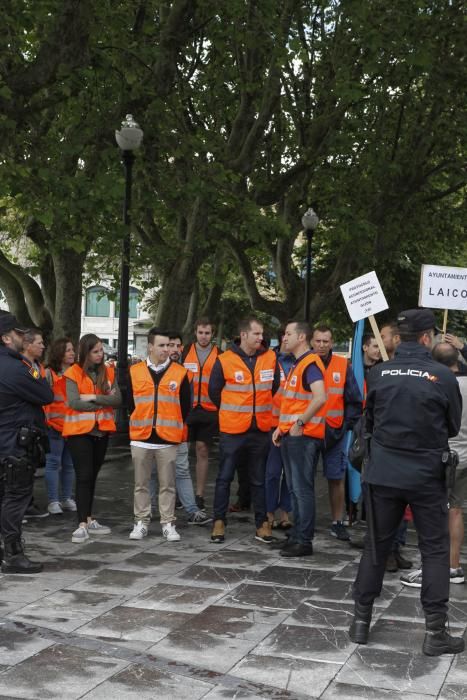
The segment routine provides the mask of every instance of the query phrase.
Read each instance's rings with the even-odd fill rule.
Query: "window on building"
[[[138,318],[138,304],[140,300],[141,295],[138,289],[130,286],[129,293],[129,318]],[[118,317],[119,315],[119,298],[117,298],[115,304],[115,316]]]
[[[110,303],[107,290],[101,286],[94,286],[87,289],[86,291],[85,316],[103,317],[110,317]]]

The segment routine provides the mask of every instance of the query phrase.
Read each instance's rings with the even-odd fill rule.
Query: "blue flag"
[[[364,376],[364,369],[362,347],[362,343],[365,321],[361,320],[355,324],[352,345],[351,361],[353,372],[362,396],[363,396]],[[348,460],[348,488],[350,500],[354,503],[358,503],[361,493],[361,476],[359,472],[353,468]],[[347,452],[349,447],[352,433],[349,431],[347,437]]]

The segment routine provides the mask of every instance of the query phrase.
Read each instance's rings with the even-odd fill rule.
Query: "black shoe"
[[[463,652],[465,647],[464,638],[452,637],[446,629],[447,617],[444,613],[426,613],[426,632],[422,649],[424,654],[430,656],[438,656],[444,654],[457,654]]]
[[[41,572],[43,568],[43,564],[32,561],[25,555],[21,542],[16,541],[9,543],[5,543],[5,550],[1,566],[2,573],[19,574],[32,574]]]
[[[405,570],[412,569],[413,565],[412,561],[410,561],[406,559],[401,555],[400,550],[399,551],[398,549],[394,551],[394,556],[397,563],[399,569]]]
[[[359,644],[367,644],[372,614],[373,604],[361,604],[355,601],[354,618],[349,629],[349,635],[352,642]]]
[[[290,547],[294,543],[289,543],[288,539],[283,538],[285,539],[277,539],[271,542],[270,545],[270,549],[277,549],[281,550],[285,548],[286,547]]]
[[[180,510],[183,509],[183,505],[179,498],[177,496],[176,500],[175,507],[176,510]]]
[[[203,497],[199,495],[196,495],[195,500],[197,506],[199,510],[205,510],[205,501]]]
[[[385,569],[387,573],[388,572],[392,573],[397,572],[399,568],[395,553],[394,552],[390,552],[387,558],[386,563]]]
[[[49,514],[48,510],[46,511],[42,511],[33,504],[28,507],[26,511],[25,516],[27,519],[36,518],[44,518],[49,516]]]
[[[313,554],[313,548],[312,544],[307,544],[293,543],[295,544],[290,544],[283,548],[280,553],[280,556],[285,557],[295,557],[308,556]]]

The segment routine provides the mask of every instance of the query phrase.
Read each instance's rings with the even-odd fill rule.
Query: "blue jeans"
[[[199,510],[196,504],[189,464],[189,447],[187,442],[183,442],[178,445],[176,460],[176,488],[178,497],[187,513],[192,514]],[[153,467],[150,484],[151,503],[153,508],[157,508],[157,468]]]
[[[48,434],[50,445],[50,451],[46,456],[45,475],[48,499],[49,503],[60,500],[59,495],[59,486],[61,481],[62,501],[72,497],[72,493],[74,474],[73,462],[66,443],[61,434],[53,428],[48,428]]]
[[[245,433],[237,434],[220,433],[219,447],[220,451],[220,459],[219,470],[216,482],[214,501],[214,520],[225,520],[229,503],[230,487],[238,464],[244,465],[249,477],[251,496],[255,512],[255,522],[258,529],[267,519],[265,497],[265,467],[269,444],[269,433],[258,431],[250,431]]]
[[[266,490],[266,508],[268,513],[274,513],[279,507],[282,511],[291,512],[291,499],[285,476],[280,447],[276,447],[271,440],[269,450],[266,466],[265,484]]]
[[[289,542],[295,542],[301,544],[311,544],[314,535],[315,517],[315,498],[314,485],[315,469],[319,454],[321,441],[307,436],[296,436],[284,435],[281,442],[281,450],[287,482],[291,497],[294,526],[289,531]]]

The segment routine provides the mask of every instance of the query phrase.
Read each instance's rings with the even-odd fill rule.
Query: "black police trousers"
[[[22,521],[31,500],[33,492],[33,482],[26,484],[8,484],[3,477],[0,481],[0,532],[4,543],[9,543],[21,540],[22,526]]]
[[[368,484],[363,484],[363,490],[367,512],[373,513],[374,537],[374,546],[376,553],[376,564],[372,551],[371,537],[368,531],[365,540],[365,546],[354,587],[354,599],[361,604],[371,604],[380,594],[385,571],[386,560],[407,504],[411,507],[418,538],[422,561],[422,573],[421,602],[425,613],[447,613],[447,605],[449,597],[450,563],[449,555],[450,547],[448,519],[447,494],[444,485],[436,481],[433,486],[415,491],[376,485],[371,485],[371,495],[372,503],[368,505]]]

